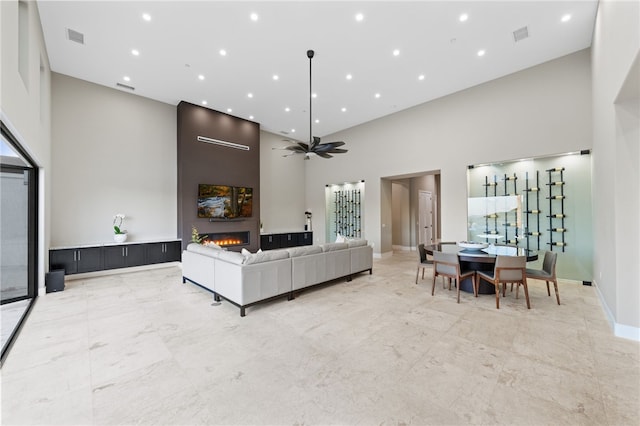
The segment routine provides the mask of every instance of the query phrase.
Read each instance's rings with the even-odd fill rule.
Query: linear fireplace
[[[249,245],[250,241],[250,231],[242,231],[240,232],[234,232],[214,233],[202,234],[198,235],[202,238],[202,242],[205,246],[209,241],[223,247],[227,247],[242,246]]]

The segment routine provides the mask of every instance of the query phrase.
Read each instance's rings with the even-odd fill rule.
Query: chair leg
[[[518,299],[519,295],[519,289],[520,283],[517,283],[516,288],[516,299]],[[511,285],[513,286],[513,282]]]
[[[418,282],[418,277],[419,275],[420,267],[418,266],[416,274],[416,277],[415,284],[419,283]],[[423,270],[423,275],[424,273],[424,268]]]
[[[477,282],[478,280],[475,274],[474,275],[472,278],[472,282],[474,291],[474,296],[477,297],[478,297],[478,284]]]
[[[434,269],[433,273],[432,288],[432,296],[434,296],[435,289],[436,279],[437,278],[435,268]]]
[[[548,296],[551,296],[550,292],[549,281],[546,281],[547,290],[548,294]]]
[[[458,283],[457,288],[457,302],[459,305],[460,301],[460,286]],[[458,281],[459,283],[459,280]]]
[[[494,283],[495,287],[496,303],[496,308],[499,309],[500,290],[500,286],[499,281],[498,283]],[[507,284],[503,284],[503,289],[504,287]]]
[[[554,290],[555,288],[556,297],[558,305],[560,305],[559,293],[558,288],[557,281],[554,281]]]
[[[424,275],[425,269],[423,266],[422,271],[422,279],[424,279]]]
[[[524,289],[525,295],[526,300],[527,308],[530,309],[530,301],[528,292],[528,288],[526,280],[524,280],[522,284]],[[519,287],[519,284],[518,285]]]
[[[502,288],[502,296],[505,297],[506,297],[506,283],[503,283]]]

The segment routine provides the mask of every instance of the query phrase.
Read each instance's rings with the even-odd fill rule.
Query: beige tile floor
[[[640,344],[612,336],[594,289],[571,282],[560,282],[561,307],[546,292],[543,282],[530,283],[532,310],[527,310],[523,299],[508,293],[498,312],[493,295],[461,295],[461,304],[455,304],[455,294],[437,285],[435,298],[430,295],[431,276],[415,285],[415,253],[396,253],[392,258],[375,261],[373,275],[361,274],[350,283],[344,281],[301,293],[294,301],[280,300],[250,308],[243,319],[230,303],[212,306],[212,295],[193,285],[181,283],[181,269],[174,267],[69,281],[65,291],[41,296],[1,371],[1,424],[96,424],[292,424],[406,424],[637,425],[640,418]]]

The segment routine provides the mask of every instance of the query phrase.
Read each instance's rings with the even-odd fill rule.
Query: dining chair
[[[541,270],[526,268],[525,273],[527,279],[534,279],[546,281],[548,296],[551,296],[550,292],[549,281],[553,282],[557,301],[557,304],[560,305],[559,292],[557,282],[556,271],[557,253],[546,250]]]
[[[477,271],[477,284],[479,284],[481,278],[495,286],[496,304],[496,308],[499,309],[500,289],[500,284],[502,284],[502,292],[504,297],[506,290],[506,284],[509,283],[523,284],[525,295],[528,310],[530,307],[530,303],[526,278],[526,256],[509,256],[497,255],[495,265],[493,271]],[[516,292],[516,298],[518,297]]]
[[[467,278],[471,277],[473,283],[474,295],[477,296],[477,290],[476,279],[474,270],[462,270],[457,253],[446,253],[437,251],[433,251],[433,273],[432,296],[434,296],[436,279],[439,276],[445,277],[449,279],[449,290],[451,290],[451,281],[454,280],[457,290],[457,303],[460,303],[460,281]]]
[[[433,260],[427,258],[427,254],[425,249],[425,245],[421,243],[417,246],[417,250],[419,255],[419,261],[417,266],[417,270],[415,283],[418,284],[418,278],[421,267],[422,269],[422,279],[424,279],[424,273],[425,267],[433,264]]]

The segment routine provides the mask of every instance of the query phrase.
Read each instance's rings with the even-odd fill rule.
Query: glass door
[[[2,323],[1,343],[3,360],[32,301],[37,295],[37,177],[37,169],[4,124],[0,122],[0,307]]]

